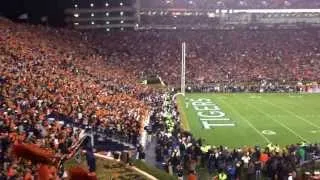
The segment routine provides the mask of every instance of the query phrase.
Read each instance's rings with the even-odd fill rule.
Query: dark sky
[[[64,9],[68,7],[71,7],[72,3],[72,0],[7,0],[1,4],[0,9],[1,14],[9,18],[14,20],[15,19],[20,15],[24,13],[28,13],[29,17],[29,21],[30,23],[34,23],[36,24],[41,22],[41,17],[46,16],[48,17],[48,21],[50,25],[57,26],[65,25],[64,24]]]

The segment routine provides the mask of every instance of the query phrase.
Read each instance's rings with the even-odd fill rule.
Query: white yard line
[[[238,114],[239,117],[244,121],[258,134],[268,143],[273,143],[264,135],[249,121],[243,116],[235,109],[230,105],[223,100],[221,98],[222,104],[223,102],[226,106],[230,107],[228,108],[230,109],[237,114]]]
[[[250,105],[249,103],[246,105],[250,106],[255,109],[259,112],[263,114],[267,117],[273,121],[277,123],[286,129],[293,134],[298,137],[302,140],[308,143],[309,143],[309,141],[303,137],[287,126],[281,122],[277,120],[273,119],[273,117],[261,110],[252,105]]]
[[[315,128],[320,129],[320,126],[302,117],[291,111],[286,109],[271,102],[267,100],[265,102],[273,106],[286,112],[299,119],[303,121],[312,126],[317,127]]]

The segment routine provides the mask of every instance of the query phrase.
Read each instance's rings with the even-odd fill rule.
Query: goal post
[[[186,62],[185,64],[186,54],[186,43],[184,42],[182,42],[181,49],[181,92],[184,97],[185,95],[185,70]]]
[[[185,65],[186,53],[186,43],[184,42],[182,42],[181,47],[181,79],[180,92],[177,93],[173,95],[172,100],[174,103],[175,101],[177,96],[180,95],[185,96],[185,67],[186,63]]]

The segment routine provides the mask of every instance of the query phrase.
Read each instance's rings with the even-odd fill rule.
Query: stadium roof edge
[[[320,13],[320,9],[187,9],[171,8],[167,9],[149,8],[143,8],[139,10],[142,12],[161,12],[159,11],[166,12],[212,12],[224,14],[231,13],[246,13],[253,14],[270,13],[268,14],[277,13]]]
[[[320,9],[232,9],[231,12],[234,13],[320,13]],[[230,10],[229,11],[230,13]]]

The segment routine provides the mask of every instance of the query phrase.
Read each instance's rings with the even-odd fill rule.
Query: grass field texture
[[[178,96],[178,105],[181,112],[185,129],[192,132],[195,137],[205,139],[205,144],[216,145],[224,145],[230,147],[238,147],[246,145],[259,145],[263,146],[269,143],[283,145],[299,143],[303,141],[310,143],[316,143],[320,142],[320,94],[253,94],[249,93],[233,94],[196,93],[188,94],[184,97]],[[203,117],[199,116],[199,112],[205,115],[210,115],[209,110],[200,110],[195,107],[199,101],[204,102],[209,102],[216,105],[225,115],[224,117],[231,121],[218,121],[225,123],[232,122],[234,126],[211,127],[210,129],[205,129],[203,123]],[[205,109],[203,105],[199,107]]]

